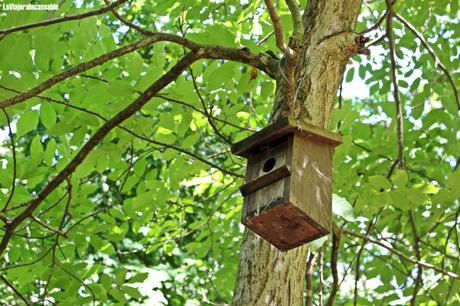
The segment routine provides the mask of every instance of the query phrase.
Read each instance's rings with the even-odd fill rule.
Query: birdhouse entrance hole
[[[274,168],[276,164],[276,159],[272,157],[265,161],[265,162],[263,166],[263,171],[265,172],[269,172],[274,169]]]

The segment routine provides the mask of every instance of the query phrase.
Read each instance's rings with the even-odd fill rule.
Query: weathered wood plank
[[[283,166],[278,168],[263,175],[241,186],[240,190],[243,196],[245,196],[258,190],[277,181],[282,179],[290,175],[291,171],[287,165],[283,165]]]

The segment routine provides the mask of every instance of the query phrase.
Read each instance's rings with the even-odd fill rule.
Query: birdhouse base
[[[247,217],[242,223],[269,242],[281,251],[286,251],[319,238],[328,234],[328,230],[318,224],[301,210],[289,202],[285,204],[278,205],[262,212],[261,214]]]

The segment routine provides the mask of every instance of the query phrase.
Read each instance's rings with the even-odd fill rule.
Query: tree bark
[[[354,31],[362,2],[361,0],[310,0],[303,15],[304,33],[295,74],[295,93],[292,107],[288,109],[284,99],[285,79],[282,74],[277,77],[277,86],[271,120],[287,115],[323,128],[327,128],[330,122],[332,108],[336,100],[337,92],[347,63],[351,55],[361,52],[363,48],[362,38]],[[236,285],[233,298],[233,304],[238,306],[271,305],[281,306],[286,305],[302,305],[304,292],[306,261],[308,246],[302,246],[287,252],[280,252],[251,231],[245,230],[242,244]]]

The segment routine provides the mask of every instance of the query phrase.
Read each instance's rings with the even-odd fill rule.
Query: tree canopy
[[[283,32],[285,42],[297,32],[295,24],[311,1],[245,1],[240,0],[133,1],[60,1],[58,11],[1,11],[0,21],[0,301],[6,305],[40,304],[47,305],[211,305],[231,303],[237,272],[243,226],[240,222],[242,198],[237,187],[244,183],[245,160],[230,153],[230,145],[269,124],[278,79],[289,50],[281,50],[278,39]],[[306,265],[305,301],[309,305],[402,305],[460,305],[460,115],[460,17],[458,0],[389,1],[369,0],[363,3],[354,34],[360,39],[361,50],[354,50],[342,80],[328,129],[342,135],[345,142],[334,151],[334,233],[311,243]],[[269,13],[270,2],[279,17],[278,24]]]

